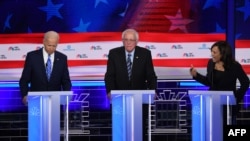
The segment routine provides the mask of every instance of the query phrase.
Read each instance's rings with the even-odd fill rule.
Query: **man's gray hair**
[[[134,29],[127,29],[123,31],[122,34],[122,39],[124,39],[125,34],[129,32],[134,34],[135,36],[136,41],[139,41],[139,36],[138,32]]]

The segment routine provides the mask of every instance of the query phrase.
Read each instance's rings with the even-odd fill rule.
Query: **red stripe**
[[[9,69],[18,68],[22,68],[24,65],[24,61],[0,61],[0,69]]]
[[[206,65],[207,61],[207,59],[170,59],[154,59],[153,62],[155,66],[162,67],[190,67],[191,63],[192,64],[197,67],[203,67]],[[70,67],[79,66],[84,66],[101,65],[105,65],[107,64],[107,60],[70,60],[69,59],[68,64]],[[4,69],[11,68],[22,68],[24,65],[24,61],[0,61],[0,69],[6,68]]]
[[[42,41],[42,35],[44,34],[33,33],[31,34],[0,34],[0,42],[1,44],[16,43],[41,43]]]
[[[107,60],[70,60],[69,59],[68,64],[70,67],[79,66],[86,66],[101,65],[106,65],[107,64]]]
[[[144,32],[146,33],[140,33],[140,41],[144,41],[159,42],[208,42],[212,41],[213,42],[219,40],[225,40],[225,35],[223,34],[176,34],[178,33],[174,34],[158,33],[150,33]]]
[[[243,68],[246,73],[250,75],[250,65],[243,65]]]
[[[194,67],[205,67],[207,63],[208,59],[155,59],[153,60],[154,66],[161,67],[190,67],[192,63]]]
[[[236,40],[235,45],[236,43],[236,48],[250,48],[250,40]]]
[[[207,64],[208,59],[154,59],[153,62],[155,67],[174,67],[179,68],[186,67],[190,67],[190,66],[192,63],[194,67],[198,67],[198,68],[202,67],[205,68]],[[95,66],[102,65],[106,66],[107,62],[106,60],[70,60],[69,59],[68,64],[70,67],[83,66]],[[23,68],[24,64],[24,61],[0,61],[0,69],[8,69],[19,68]],[[245,70],[247,74],[250,74],[250,65],[243,65],[243,69]]]
[[[224,40],[226,35],[222,34],[177,34],[159,33],[155,33],[141,32],[140,35],[139,39],[140,41],[159,42],[208,42],[212,41],[213,42],[219,40]],[[60,33],[60,43],[85,42],[98,41],[121,41],[121,33],[119,32],[89,32],[87,33]],[[43,35],[43,33],[34,33],[30,34],[0,34],[0,42],[1,44],[14,43],[42,43]]]

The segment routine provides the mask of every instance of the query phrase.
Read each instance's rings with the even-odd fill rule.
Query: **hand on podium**
[[[107,95],[107,97],[110,101],[111,99],[111,95],[110,91]]]
[[[23,103],[26,107],[27,105],[27,96],[24,96],[22,100]]]

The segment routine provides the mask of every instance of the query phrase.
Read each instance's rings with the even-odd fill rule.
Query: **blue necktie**
[[[47,79],[50,80],[51,73],[52,69],[51,62],[50,55],[48,55],[48,59],[46,65],[46,71]]]
[[[132,63],[131,58],[131,54],[128,54],[127,61],[127,68],[129,81],[131,79],[132,69]]]

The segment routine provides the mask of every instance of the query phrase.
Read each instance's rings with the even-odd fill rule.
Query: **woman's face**
[[[213,48],[212,46],[211,54],[213,62],[215,62],[215,63],[220,61],[221,59],[221,54],[219,50],[218,46],[214,46]]]

